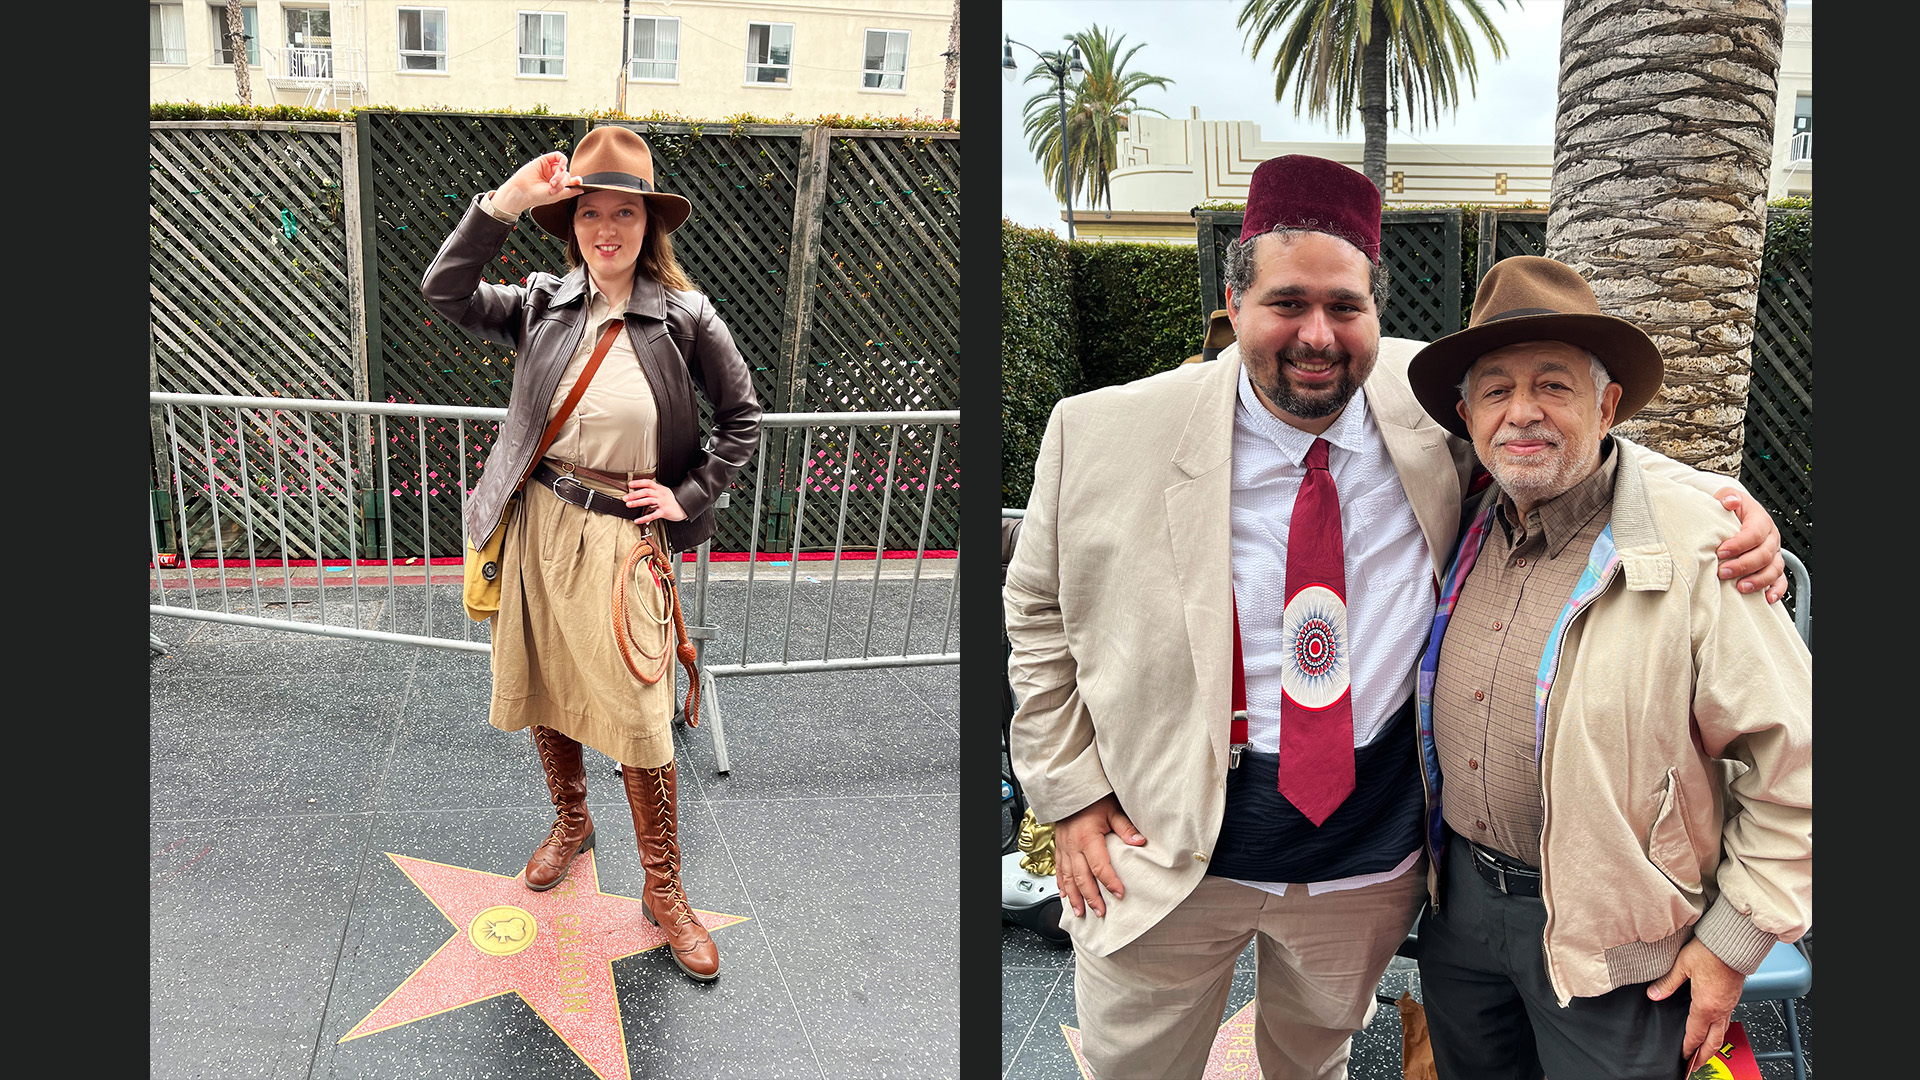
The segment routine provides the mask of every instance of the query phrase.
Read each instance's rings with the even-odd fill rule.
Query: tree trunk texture
[[[1363,133],[1363,173],[1383,195],[1386,190],[1387,102],[1387,61],[1388,41],[1392,32],[1384,4],[1375,3],[1370,24],[1370,36],[1362,51],[1361,110]]]
[[[238,101],[243,106],[251,106],[250,85],[250,76],[240,0],[227,0],[225,7],[225,19],[229,42],[229,47],[235,73]]]
[[[1784,28],[1784,0],[1567,0],[1564,18],[1546,254],[1575,268],[1590,282],[1602,310],[1633,322],[1651,335],[1666,360],[1665,386],[1653,403],[1618,428],[1622,435],[1707,471],[1739,474],[1762,246],[1778,72]]]
[[[951,120],[956,93],[960,51],[960,0],[954,0],[953,13],[950,26],[945,59],[942,120]]]

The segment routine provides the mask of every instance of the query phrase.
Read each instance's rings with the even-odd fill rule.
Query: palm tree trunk
[[[1387,50],[1391,31],[1385,3],[1374,3],[1368,39],[1362,50],[1361,111],[1364,138],[1363,149],[1363,173],[1382,193],[1386,191],[1387,101]]]
[[[1784,0],[1718,0],[1713,5],[1635,0],[1568,0],[1564,13],[1547,254],[1574,267],[1591,283],[1602,310],[1634,322],[1651,335],[1667,360],[1664,390],[1621,434],[1704,470],[1737,476],[1740,464],[1784,15]]]
[[[235,73],[238,102],[243,106],[251,106],[247,48],[243,33],[242,9],[239,0],[227,0],[225,7],[225,21],[227,29],[229,47]]]
[[[953,14],[950,24],[944,71],[942,120],[952,120],[953,108],[956,92],[960,50],[960,0],[954,0]]]

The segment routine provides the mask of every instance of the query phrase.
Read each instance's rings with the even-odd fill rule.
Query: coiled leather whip
[[[689,727],[698,727],[699,681],[696,665],[696,653],[687,633],[672,566],[655,545],[650,530],[643,529],[642,535],[626,557],[614,585],[611,609],[616,642],[623,660],[632,674],[647,686],[657,684],[666,674],[675,654],[690,678],[683,713]],[[627,586],[637,566],[643,563],[663,597],[663,610],[658,622],[663,629],[671,622],[677,642],[670,653],[666,641],[658,653],[650,652],[634,638],[628,616]],[[654,668],[651,673],[641,670],[635,652]]]

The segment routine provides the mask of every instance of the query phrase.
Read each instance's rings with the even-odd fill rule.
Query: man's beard
[[[1501,432],[1491,446],[1490,460],[1483,463],[1503,489],[1518,502],[1539,505],[1564,493],[1593,472],[1598,460],[1599,449],[1597,444],[1573,448],[1565,435],[1543,424],[1536,424],[1524,429]],[[1543,440],[1552,444],[1552,448],[1540,451],[1526,464],[1509,462],[1498,453],[1500,445],[1517,440]]]
[[[1250,380],[1272,406],[1294,417],[1305,420],[1319,419],[1339,413],[1359,389],[1360,383],[1355,377],[1351,354],[1336,346],[1319,349],[1296,345],[1283,350],[1273,360],[1271,379],[1256,375],[1252,366],[1248,368]],[[1283,361],[1318,361],[1338,364],[1339,377],[1332,386],[1303,393],[1295,390],[1284,376]]]

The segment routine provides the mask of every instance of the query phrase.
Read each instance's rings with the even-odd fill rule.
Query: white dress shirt
[[[1431,554],[1367,404],[1363,386],[1322,436],[1330,445],[1328,463],[1341,509],[1355,747],[1370,743],[1415,690],[1418,660],[1426,643],[1435,609]],[[1316,437],[1276,418],[1258,398],[1243,367],[1240,376],[1232,445],[1231,512],[1231,562],[1246,674],[1249,747],[1263,753],[1278,753],[1282,694],[1281,661],[1287,539],[1293,505],[1305,475],[1304,459]],[[1308,885],[1310,894],[1358,887],[1398,877],[1417,861],[1417,848],[1393,871]],[[1286,883],[1244,882],[1283,895]]]

